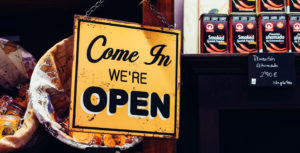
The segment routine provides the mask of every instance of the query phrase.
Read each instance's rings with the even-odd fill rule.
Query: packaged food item
[[[228,53],[228,19],[227,15],[221,14],[203,14],[201,17],[201,53]]]
[[[4,94],[0,97],[0,115],[14,115],[18,116],[22,118],[23,117],[27,107],[28,101],[28,95],[27,90],[29,87],[28,83],[24,83],[26,84],[19,84],[15,90],[18,90],[10,92],[13,94],[15,98],[12,97],[8,95]],[[18,92],[17,96],[12,93]]]
[[[34,134],[38,127],[38,122],[36,118],[32,109],[27,110],[27,113],[24,117],[24,113],[27,107],[28,97],[27,91],[29,82],[30,82],[30,77],[36,63],[32,55],[20,46],[14,42],[4,39],[0,38],[0,89],[1,87],[0,98],[0,152],[13,152],[24,147],[28,147],[34,144],[36,139],[37,135]],[[23,118],[24,122],[20,123],[20,118]]]
[[[101,139],[101,135],[99,134],[90,133],[76,132],[70,132],[70,136],[72,136],[73,140],[77,142],[83,143],[91,145],[101,145],[102,140]]]
[[[13,103],[13,99],[12,97],[5,94],[3,94],[0,98],[0,115],[4,115],[7,111],[9,105]]]
[[[20,119],[20,117],[11,115],[0,115],[0,139],[8,135],[13,135],[17,130],[19,125]]]
[[[229,0],[218,0],[216,4],[216,1],[208,0],[197,0],[199,1],[191,0],[194,2],[188,1],[190,0],[185,0],[185,6],[190,9],[190,8],[192,7],[188,5],[196,5],[197,8],[198,6],[198,10],[199,14],[203,14],[207,13],[212,14],[227,14],[229,10]],[[192,10],[188,10],[190,11]]]
[[[25,115],[24,114],[26,110],[25,108],[21,106],[16,103],[11,104],[8,108],[8,111],[4,114],[9,115],[13,115],[21,117]]]
[[[77,132],[73,132],[69,131],[69,117],[66,117],[60,124],[62,127],[62,129],[64,132],[72,137],[74,141],[87,144],[94,145],[101,145],[102,143],[102,138],[100,134],[90,133]]]
[[[276,12],[285,13],[286,9],[285,10],[286,6],[285,8],[286,1],[285,3],[286,0],[258,0],[258,9],[257,13],[265,13]]]
[[[113,137],[117,145],[121,146],[125,145],[126,141],[126,137],[123,135],[114,135]]]
[[[127,143],[129,143],[131,142],[127,140],[133,137],[131,136],[117,135],[113,135],[107,134],[103,136],[104,141],[104,145],[108,146],[109,147],[115,147],[116,145],[120,146],[124,146],[126,142]]]
[[[300,52],[300,14],[290,14],[289,17],[289,28],[288,32],[289,34],[288,33],[289,39],[289,51],[292,52]]]
[[[117,135],[104,134],[104,135],[96,133],[92,133],[76,132],[69,131],[68,126],[69,128],[69,119],[67,116],[60,124],[62,127],[62,129],[64,132],[72,137],[74,141],[86,144],[93,145],[103,146],[114,147],[117,145],[119,146],[123,146],[127,143],[131,143],[137,138],[133,136]]]
[[[119,135],[103,134],[93,133],[75,132],[69,132],[69,134],[73,139],[74,141],[86,144],[92,145],[105,146],[113,148],[113,147],[118,146],[123,146],[127,143],[132,143],[135,138],[136,140],[136,137],[132,136]]]
[[[17,90],[18,88],[18,96],[15,98],[14,98],[13,102],[9,105],[5,114],[8,115],[14,115],[18,116],[22,118],[23,117],[25,112],[27,108],[28,100],[28,96],[27,89],[29,88],[28,84],[20,84],[22,85],[18,85]]]
[[[256,13],[256,0],[230,0],[229,5],[230,5],[229,8],[229,13],[233,13],[231,14],[238,13],[254,13],[252,14]]]
[[[126,139],[126,143],[132,143],[133,142],[135,137],[133,136],[127,136]]]
[[[15,115],[21,117],[23,117],[27,107],[28,99],[23,100],[22,98],[18,97],[15,98],[13,103],[9,105],[7,112],[4,114],[9,115]]]
[[[107,147],[111,147],[111,148],[116,146],[116,143],[113,138],[112,135],[108,134],[104,135],[104,145],[109,146]]]
[[[256,15],[233,15],[231,16],[230,17],[230,23],[229,21],[231,27],[229,28],[230,34],[230,52],[233,53],[252,53],[257,52],[257,22]]]
[[[261,14],[259,17],[259,52],[283,53],[289,52],[288,51],[288,43],[287,38],[288,40],[287,33],[287,18],[285,14]]]
[[[101,146],[102,144],[102,136],[101,134],[91,133],[75,132],[70,132],[70,136],[72,136],[73,140],[77,142],[83,143],[91,145],[96,145]]]
[[[97,144],[95,145],[101,146],[102,144],[102,135],[100,134],[95,134],[93,140],[92,144]]]
[[[287,5],[286,10],[287,8],[287,12],[292,13],[300,13],[300,0],[286,0]]]
[[[184,8],[184,17],[183,21],[184,27],[183,25],[184,30],[183,37],[184,37],[183,42],[184,43],[183,47],[183,53],[188,54],[199,54],[201,49],[200,42],[201,37],[200,36],[201,34],[200,29],[201,31],[201,26],[200,19],[201,15],[206,13],[215,14],[228,14],[229,12],[229,0],[184,0],[180,1],[185,4],[183,6]]]

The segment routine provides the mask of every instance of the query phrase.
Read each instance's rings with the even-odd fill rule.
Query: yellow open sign
[[[174,137],[178,138],[179,128],[179,107],[180,100],[179,96],[180,86],[180,41],[181,43],[180,30],[164,29],[156,27],[144,26],[137,24],[127,23],[95,18],[84,19],[83,16],[76,16],[74,30],[74,58],[72,80],[70,121],[70,130],[75,131],[92,132],[133,135],[156,137]]]

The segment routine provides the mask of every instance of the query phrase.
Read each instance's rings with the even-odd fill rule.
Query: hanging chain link
[[[100,0],[98,1],[87,11],[86,12],[84,18],[88,17],[89,16],[94,12],[95,12],[98,7],[100,7],[101,4],[104,3],[104,0]]]
[[[146,4],[150,9],[150,10],[156,14],[156,16],[161,22],[162,23],[168,27],[169,28],[174,28],[174,25],[170,25],[167,21],[167,19],[163,16],[162,16],[160,12],[158,12],[155,8],[150,2],[149,0],[144,0],[140,3],[146,3]],[[100,0],[96,2],[95,5],[94,5],[87,11],[86,12],[84,18],[88,17],[89,16],[94,12],[95,12],[97,8],[101,6],[102,3],[104,3],[104,0]]]
[[[162,16],[160,12],[158,12],[152,4],[151,4],[149,0],[143,0],[143,2],[145,2],[150,9],[151,11],[155,13],[157,18],[164,24],[169,28],[174,28],[174,25],[170,25],[167,21],[167,19],[163,16]]]

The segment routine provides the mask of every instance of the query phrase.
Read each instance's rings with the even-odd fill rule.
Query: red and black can
[[[293,14],[289,15],[289,31],[288,29],[289,35],[289,46],[290,52],[300,52],[300,14],[296,15],[294,14],[292,15]]]
[[[258,13],[262,13],[277,12],[283,13],[287,10],[285,10],[286,0],[258,0]]]
[[[229,5],[229,13],[233,13],[231,14],[238,13],[256,13],[256,0],[230,0],[229,3],[230,7]]]
[[[203,14],[201,17],[201,53],[228,53],[228,17],[227,15],[219,14]]]
[[[233,53],[253,53],[257,52],[257,19],[256,15],[231,15],[230,18],[229,26],[232,26],[229,28],[230,32],[230,52]]]
[[[287,12],[292,13],[300,13],[300,0],[289,0],[285,1],[287,2]]]
[[[283,53],[288,52],[287,29],[288,29],[287,24],[287,18],[285,14],[261,14],[259,17],[259,52],[260,52]]]

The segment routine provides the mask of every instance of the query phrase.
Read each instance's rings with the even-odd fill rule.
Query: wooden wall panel
[[[176,140],[174,139],[166,139],[150,138],[146,138],[144,141],[144,153],[175,153],[176,151]],[[156,10],[160,12],[162,16],[166,18],[169,24],[174,24],[174,0],[151,0],[150,2],[152,3]],[[150,10],[148,6],[145,3],[143,6],[143,24],[145,25],[160,26],[166,27],[161,22],[161,21],[157,19],[156,14]]]
[[[174,0],[152,0],[149,2],[151,2],[157,11],[161,13],[162,16],[166,18],[169,24],[174,24]],[[143,6],[143,24],[147,25],[160,26],[164,26],[158,18],[157,20],[156,14],[150,10],[148,6],[145,3]]]

